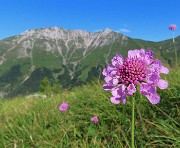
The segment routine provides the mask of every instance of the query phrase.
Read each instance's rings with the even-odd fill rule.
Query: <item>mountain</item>
[[[128,37],[108,29],[98,32],[89,32],[81,30],[67,30],[57,27],[52,27],[50,28],[45,28],[28,30],[18,35],[0,41],[0,96],[13,96],[21,94],[28,94],[39,90],[40,83],[44,77],[48,77],[51,82],[55,83],[59,82],[63,88],[67,88],[84,84],[91,81],[95,77],[102,78],[101,72],[102,68],[107,65],[111,58],[117,53],[126,54],[128,50],[133,49],[145,48],[146,49],[152,49],[160,59],[167,64],[174,65],[174,51],[172,43],[172,40],[168,40],[160,42],[153,42],[130,38]],[[176,37],[176,44],[178,48],[178,56],[180,49],[180,37]]]

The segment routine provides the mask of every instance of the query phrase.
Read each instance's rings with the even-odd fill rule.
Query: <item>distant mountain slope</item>
[[[60,82],[64,88],[85,84],[90,81],[95,77],[101,77],[101,70],[110,60],[116,53],[126,54],[129,49],[137,49],[141,48],[152,49],[157,53],[155,54],[169,64],[173,65],[174,52],[172,47],[172,41],[170,40],[159,42],[153,42],[135,39],[133,39],[107,29],[100,32],[89,32],[81,30],[66,30],[62,28],[54,27],[50,28],[34,29],[23,32],[19,35],[8,38],[0,41],[0,96],[12,96],[20,94],[28,94],[39,90],[39,84],[44,77],[48,77],[53,82]],[[180,37],[178,37],[176,42],[178,49],[178,55],[180,50],[179,48]]]

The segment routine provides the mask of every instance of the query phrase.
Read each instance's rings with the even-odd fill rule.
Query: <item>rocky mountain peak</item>
[[[25,38],[33,37],[42,39],[43,38],[60,39],[67,38],[67,36],[71,36],[72,38],[77,37],[93,38],[92,37],[92,36],[96,36],[101,35],[103,37],[104,37],[113,32],[113,31],[108,28],[105,29],[105,30],[98,32],[90,32],[83,30],[66,30],[62,28],[60,28],[56,26],[49,28],[34,29],[30,30],[26,30],[26,31],[21,33],[18,37]]]

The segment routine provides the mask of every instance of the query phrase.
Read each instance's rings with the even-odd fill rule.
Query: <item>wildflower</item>
[[[99,121],[98,116],[95,116],[91,118],[91,121],[95,123],[97,123]]]
[[[69,104],[65,102],[63,103],[59,106],[59,110],[63,112],[64,112],[68,109],[69,105]]]
[[[153,104],[157,104],[160,100],[160,96],[156,93],[156,89],[157,85],[160,89],[165,89],[169,86],[167,81],[161,79],[160,74],[161,73],[169,74],[169,70],[166,67],[162,66],[162,65],[161,61],[157,59],[153,60],[153,51],[149,50],[145,51],[144,49],[139,49],[141,50],[129,50],[128,53],[128,57],[124,59],[120,54],[117,54],[112,60],[112,64],[110,64],[104,69],[102,73],[105,77],[104,79],[106,83],[107,84],[104,84],[103,88],[108,91],[109,89],[112,93],[112,97],[110,98],[111,102],[115,104],[119,104],[122,100],[123,105],[124,104],[126,103],[126,96],[131,96],[135,93],[137,89],[136,88],[138,84],[140,87],[140,93],[146,96],[149,101]]]
[[[175,36],[174,38],[175,34],[176,26],[175,24],[171,24],[169,27],[170,30],[173,31],[173,39],[172,37],[173,42],[175,55],[175,59],[176,67],[178,66],[178,62],[177,51],[175,41]]]
[[[169,29],[173,31],[176,30],[176,25],[175,24],[171,24],[169,27]]]

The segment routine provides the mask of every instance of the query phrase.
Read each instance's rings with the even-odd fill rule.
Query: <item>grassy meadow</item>
[[[107,92],[102,89],[103,82],[95,81],[91,84],[71,90],[66,90],[61,93],[51,95],[44,99],[42,98],[33,98],[19,97],[7,100],[3,99],[0,100],[0,148],[23,147],[27,148],[29,147],[33,148],[38,147],[50,147],[54,148],[58,147],[69,148],[73,147],[92,148],[106,147],[113,148],[127,148],[131,146],[131,97],[128,97],[126,105],[121,104],[117,105],[112,104],[109,99],[111,95],[110,92]],[[146,98],[138,93],[135,94],[135,147],[140,148],[152,148],[150,147],[167,148],[172,147],[176,148],[180,147],[180,70],[176,70],[172,69],[168,75],[161,75],[165,79],[169,81],[169,87],[165,90],[157,90],[161,97],[160,103],[156,105],[152,105]],[[69,109],[65,112],[61,112],[58,107],[63,102],[69,102]],[[91,123],[90,118],[96,115],[99,117],[99,123]]]

